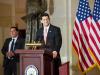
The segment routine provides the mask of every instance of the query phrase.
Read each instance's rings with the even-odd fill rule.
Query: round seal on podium
[[[25,70],[25,75],[38,75],[38,69],[33,65],[28,65]]]

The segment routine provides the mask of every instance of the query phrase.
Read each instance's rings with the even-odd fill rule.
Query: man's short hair
[[[42,21],[42,17],[47,16],[50,20],[49,14],[47,13],[43,13],[42,15],[41,13],[41,18],[40,18]]]
[[[11,27],[10,28],[10,29],[14,28],[16,31],[19,31],[18,27],[13,26]]]

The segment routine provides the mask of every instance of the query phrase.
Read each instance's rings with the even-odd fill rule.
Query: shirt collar
[[[19,36],[12,38],[12,40],[13,38],[15,43],[16,41],[18,37]]]
[[[48,30],[50,26],[50,24],[46,27],[44,25],[44,30],[45,28]]]

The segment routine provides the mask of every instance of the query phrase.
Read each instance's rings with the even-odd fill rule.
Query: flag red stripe
[[[89,67],[86,61],[85,60],[85,59],[80,49],[79,53],[83,63],[84,63],[85,67],[88,68]]]
[[[98,52],[100,56],[100,52],[97,44],[96,41],[95,41],[93,36],[91,34],[90,37],[91,38],[93,43],[94,43],[94,47],[95,45],[97,52],[98,50]]]
[[[90,30],[90,26],[88,19],[85,20],[85,21],[89,30]],[[90,18],[89,20],[91,20],[91,17],[91,16],[87,18]]]
[[[79,27],[76,21],[75,22],[75,26],[78,32],[80,32]]]
[[[99,37],[99,35],[98,35],[96,30],[93,24],[91,24],[91,27],[95,34],[99,42],[100,42]],[[92,34],[91,33],[91,35],[92,35]]]
[[[93,50],[93,49],[90,44],[90,47],[91,51],[96,59],[97,62],[100,63],[100,61]]]
[[[77,54],[78,54],[78,49],[77,48],[74,42],[72,41],[73,46]],[[80,55],[78,55],[78,56],[79,56]]]
[[[74,48],[78,55],[78,50],[73,40],[72,43],[74,47]],[[73,35],[74,35],[74,34],[73,33]],[[77,36],[76,35],[76,37],[77,37]],[[77,43],[78,43],[78,42],[77,41]]]
[[[78,38],[74,30],[73,34],[79,46]]]
[[[82,72],[84,72],[84,68],[83,68],[81,63],[79,59],[79,66]]]

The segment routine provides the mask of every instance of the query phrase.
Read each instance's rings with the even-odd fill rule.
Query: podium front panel
[[[40,53],[40,55],[38,54],[39,55],[35,54],[22,54],[20,57],[20,59],[23,59],[19,62],[22,62],[20,64],[21,66],[20,67],[22,71],[22,74],[20,75],[24,75],[23,74],[25,75],[25,70],[26,72],[27,67],[31,65],[35,66],[37,68],[38,72],[38,75],[40,75],[39,73],[41,73],[43,75],[44,75],[43,71],[44,73],[43,68],[43,59],[42,61],[43,57],[43,55],[42,57]]]

